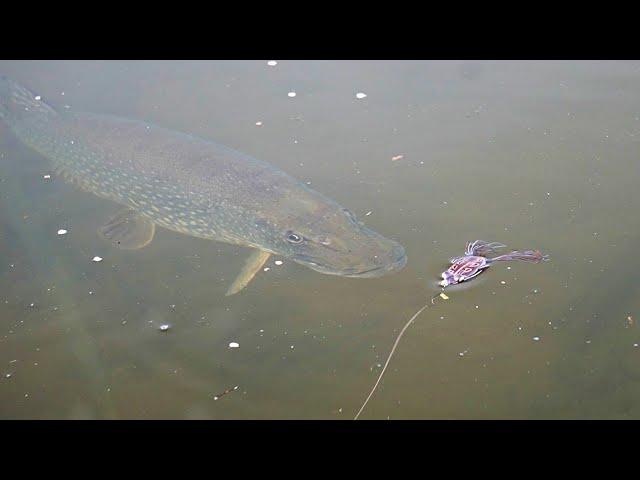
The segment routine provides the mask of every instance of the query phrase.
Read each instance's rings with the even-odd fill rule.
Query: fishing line
[[[443,294],[445,288],[443,288],[441,293],[436,294],[409,319],[397,336],[383,368],[375,384],[357,414],[355,415],[354,419],[356,421],[366,406],[368,402],[376,390],[380,382],[401,339],[407,329],[422,312],[428,307],[432,305],[435,305],[434,300]]]

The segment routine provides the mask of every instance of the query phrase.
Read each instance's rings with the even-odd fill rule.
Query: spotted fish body
[[[270,172],[268,166],[247,157],[241,173],[233,162],[241,155],[217,144],[141,122],[114,117],[80,113],[65,115],[64,120],[28,126],[22,137],[32,147],[52,160],[57,172],[83,189],[102,197],[132,208],[158,225],[188,235],[244,245],[254,245],[249,232],[242,232],[241,223],[246,216],[244,211],[252,207],[259,208],[260,200],[255,193],[249,195],[244,189],[258,186],[266,174],[273,180],[287,181],[275,172]],[[215,172],[211,170],[210,158],[216,158]],[[255,188],[255,192],[264,192],[263,188]],[[239,174],[243,176],[243,182],[238,181]]]
[[[86,191],[132,208],[158,225],[188,235],[244,245],[252,245],[251,238],[247,238],[237,226],[245,217],[245,210],[260,207],[269,189],[274,189],[277,183],[286,183],[294,180],[264,163],[218,144],[142,122],[105,115],[86,113],[53,114],[31,116],[10,126],[23,142],[51,160],[57,173]]]
[[[407,261],[400,245],[364,227],[350,211],[269,164],[213,142],[139,121],[106,115],[55,110],[31,92],[6,77],[0,77],[0,117],[23,142],[51,160],[56,172],[83,189],[122,205],[152,224],[188,235],[256,248],[268,254],[277,253],[324,273],[349,276],[378,276],[401,269]]]

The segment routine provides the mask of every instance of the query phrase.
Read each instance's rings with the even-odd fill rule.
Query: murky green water
[[[637,243],[640,233],[638,194],[640,131],[640,62],[378,62],[280,61],[274,68],[263,61],[221,62],[0,62],[0,71],[62,106],[144,120],[211,139],[266,160],[355,211],[373,229],[404,244],[410,263],[401,273],[377,279],[352,279],[323,275],[286,260],[262,273],[239,296],[223,296],[250,250],[159,230],[152,244],[139,251],[118,251],[99,239],[95,230],[119,207],[75,188],[53,175],[47,160],[23,146],[3,125],[0,129],[0,418],[100,418],[351,419],[366,397],[401,326],[436,291],[435,282],[449,257],[462,254],[467,240],[499,241],[515,248],[539,248],[553,259],[544,265],[501,263],[421,316],[405,336],[384,379],[361,418],[640,418],[640,306]],[[213,396],[237,385],[238,389],[216,401]]]

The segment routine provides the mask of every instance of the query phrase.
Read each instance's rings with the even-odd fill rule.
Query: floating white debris
[[[94,256],[92,260],[94,262],[100,262],[104,259],[102,257],[98,256]]]
[[[501,286],[502,285],[505,285],[506,283],[506,281],[500,281]]]
[[[50,174],[47,174],[43,175],[43,178],[46,179],[50,179],[51,177],[51,175]]]
[[[366,216],[368,216],[372,214],[372,211],[368,211],[365,215]]]
[[[39,96],[35,96],[35,100],[38,101],[42,100],[41,99],[41,96],[37,95]]]
[[[638,347],[638,343],[634,343],[633,345],[634,347]]]
[[[278,266],[279,266],[283,264],[283,261],[279,260],[277,260],[273,263]]]
[[[168,331],[170,329],[170,325],[166,324],[164,324],[159,327],[160,331]]]
[[[359,99],[363,99],[367,97],[367,94],[361,92],[357,92],[359,93],[356,93],[356,98]]]
[[[291,345],[290,348],[293,349],[294,349],[294,345]]]
[[[235,342],[230,342],[228,346],[230,347],[228,348],[239,348],[239,343]]]
[[[267,65],[270,66],[275,66],[279,63],[278,62],[274,60],[271,60],[267,62]]]
[[[288,92],[288,97],[292,98],[296,96],[297,95],[295,91]]]
[[[263,122],[262,121],[258,121],[254,124],[257,126],[262,126],[263,124]]]
[[[262,270],[266,272],[270,270],[270,268],[268,267],[266,267]]]
[[[59,229],[57,232],[58,235],[63,235],[67,234],[68,231],[65,229]]]
[[[459,352],[459,356],[462,357],[465,355],[465,352]]]
[[[540,339],[540,337],[536,336],[537,337],[533,337],[534,342],[535,341],[539,341]]]
[[[390,159],[393,161],[397,161],[403,159],[404,155],[400,155],[402,154],[394,156]]]

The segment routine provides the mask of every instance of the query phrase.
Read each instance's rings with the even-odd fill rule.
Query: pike
[[[50,160],[56,173],[85,191],[120,204],[122,208],[99,229],[100,235],[120,249],[139,249],[151,243],[158,226],[186,235],[254,248],[242,271],[226,292],[231,295],[243,289],[272,255],[277,254],[322,273],[356,278],[377,277],[401,270],[406,264],[406,256],[402,245],[369,229],[350,211],[268,163],[210,141],[143,122],[114,116],[59,110],[48,104],[40,97],[7,77],[0,76],[0,117],[21,141]]]

